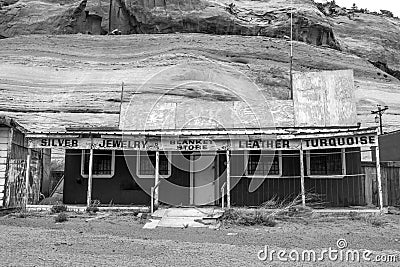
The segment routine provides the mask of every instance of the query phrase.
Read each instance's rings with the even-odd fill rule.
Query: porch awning
[[[243,129],[221,130],[180,130],[124,131],[116,130],[88,129],[76,131],[31,133],[27,135],[30,148],[93,149],[120,150],[153,150],[186,151],[251,150],[299,150],[302,146],[303,150],[316,149],[358,147],[369,147],[377,145],[377,133],[376,128],[342,127],[322,128],[287,128],[265,129]]]

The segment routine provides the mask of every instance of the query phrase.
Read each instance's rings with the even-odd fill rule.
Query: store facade
[[[64,200],[65,204],[86,204],[88,200],[88,191],[92,191],[90,198],[98,200],[103,204],[136,205],[149,205],[152,187],[157,185],[156,202],[177,206],[221,205],[222,200],[229,205],[240,206],[258,206],[273,198],[282,199],[290,199],[299,195],[311,193],[320,195],[327,206],[357,206],[365,204],[363,175],[361,173],[361,148],[374,149],[377,145],[377,133],[374,128],[342,127],[324,128],[290,128],[255,130],[228,130],[220,131],[204,130],[127,132],[97,129],[29,135],[31,148],[63,148],[66,152],[65,165]]]

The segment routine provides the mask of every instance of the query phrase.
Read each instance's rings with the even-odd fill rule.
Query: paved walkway
[[[192,208],[176,208],[160,209],[153,213],[153,219],[143,227],[147,229],[152,229],[158,227],[170,227],[179,228],[198,227],[209,228],[216,227],[218,223],[218,218],[223,215],[223,210],[219,208]]]

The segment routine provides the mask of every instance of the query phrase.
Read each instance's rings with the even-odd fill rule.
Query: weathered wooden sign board
[[[377,142],[377,135],[357,135],[355,136],[333,137],[306,139],[302,139],[302,145],[304,150],[315,149],[344,148],[349,147],[365,147],[376,146]]]
[[[367,147],[376,146],[378,137],[374,134],[365,134],[363,135],[333,137],[321,137],[289,139],[276,138],[275,136],[270,137],[256,138],[249,136],[249,138],[233,139],[215,139],[204,137],[195,138],[191,137],[190,138],[138,137],[100,138],[32,138],[29,141],[29,148],[53,148],[76,149],[88,149],[121,150],[154,150],[177,151],[207,151],[230,150],[298,150],[302,147],[304,150],[354,147]]]

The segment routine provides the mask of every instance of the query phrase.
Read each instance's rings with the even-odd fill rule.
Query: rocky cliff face
[[[400,19],[379,15],[356,13],[353,17],[343,16],[338,16],[329,19],[342,49],[348,52],[367,59],[376,66],[382,70],[400,79],[400,23]]]
[[[114,0],[111,14],[111,29],[118,28],[125,34],[134,33],[161,33],[188,32],[237,35],[257,35],[282,38],[290,35],[290,18],[291,8],[283,1],[276,0],[268,1],[232,1],[228,4],[224,1],[196,0],[187,1],[177,0]],[[317,45],[327,45],[335,48],[339,48],[329,23],[315,7],[311,1],[296,1],[293,9],[294,15],[294,39]]]
[[[145,78],[162,67],[174,65],[193,57],[228,64],[246,74],[262,89],[265,96],[279,103],[289,98],[289,62],[290,8],[285,0],[233,1],[226,3],[220,0],[112,0],[110,21],[108,16],[110,8],[108,0],[0,0],[0,75],[1,102],[0,111],[17,118],[31,127],[42,126],[51,127],[62,121],[67,125],[74,121],[79,125],[83,121],[101,125],[106,120],[115,123],[118,115],[120,84],[123,80],[134,89],[140,79]],[[311,0],[295,0],[293,8],[294,64],[294,71],[354,69],[359,120],[369,126],[376,125],[370,112],[376,104],[389,105],[391,109],[384,116],[389,129],[396,129],[400,121],[399,73],[400,69],[400,19],[370,14],[355,14],[349,17],[345,10],[340,9],[334,16],[320,11]],[[95,33],[107,32],[116,29],[131,36],[91,36],[85,35],[39,36],[17,36],[34,34]],[[182,97],[192,97],[186,90]],[[100,24],[90,25],[93,21]]]
[[[0,34],[7,36],[34,33],[73,33],[82,32],[85,23],[84,10],[103,17],[102,27],[105,32],[111,30],[118,29],[123,34],[150,33],[207,33],[223,35],[250,35],[274,37],[281,38],[290,36],[290,17],[291,9],[286,2],[281,0],[259,1],[233,1],[229,3],[219,0],[112,0],[110,5],[109,1],[103,0],[86,2],[86,0],[79,2],[72,0],[54,3],[50,0],[33,1],[29,0],[2,0],[0,12]],[[313,2],[309,0],[303,1],[295,0],[293,8],[294,33],[294,39],[316,45],[325,45],[336,49],[340,48],[328,20],[316,7]]]
[[[233,35],[264,36],[276,38],[288,38],[290,34],[290,14],[293,10],[293,36],[295,40],[319,46],[325,46],[339,50],[343,50],[368,59],[382,70],[398,78],[400,69],[400,20],[386,16],[349,12],[337,6],[323,6],[315,4],[312,0],[295,0],[292,9],[285,0],[252,1],[232,0],[228,2],[221,0],[111,0],[59,0],[0,0],[0,36],[9,37],[24,34],[104,33],[117,29],[123,34],[158,33],[208,33],[222,35]],[[89,14],[99,16],[101,23],[101,29],[91,31],[97,26],[89,25]]]
[[[75,33],[77,18],[85,7],[86,1],[80,2],[66,0],[58,2],[46,1],[33,1],[29,0],[25,1],[13,0],[0,0],[0,35],[8,37],[25,34],[42,34],[65,33]]]

